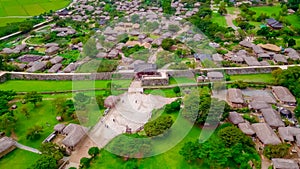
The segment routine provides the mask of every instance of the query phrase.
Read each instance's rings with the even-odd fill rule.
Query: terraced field
[[[4,26],[8,23],[21,21],[25,19],[27,17],[38,15],[42,13],[47,12],[51,10],[57,10],[65,7],[72,1],[70,0],[0,0],[0,26]]]

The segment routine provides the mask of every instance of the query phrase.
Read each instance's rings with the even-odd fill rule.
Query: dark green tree
[[[35,162],[31,168],[34,169],[55,169],[57,168],[57,164],[55,159],[51,156],[43,155]]]
[[[44,131],[42,126],[40,126],[36,125],[28,129],[26,135],[26,139],[31,140],[35,140],[39,139],[41,135],[43,132]]]
[[[29,102],[33,104],[34,104],[35,108],[38,102],[42,102],[42,95],[34,91],[32,92],[27,93],[24,97],[25,102]]]
[[[100,154],[100,149],[97,147],[92,147],[88,150],[88,154],[93,158]]]

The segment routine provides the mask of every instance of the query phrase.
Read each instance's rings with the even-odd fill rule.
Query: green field
[[[220,26],[227,27],[229,26],[227,25],[225,17],[220,15],[219,13],[214,13],[213,11],[212,16],[212,22],[214,23],[218,23]]]
[[[259,16],[262,13],[266,13],[269,17],[273,17],[270,15],[275,14],[277,15],[281,9],[280,5],[276,5],[274,6],[268,6],[252,7],[248,9],[255,11],[257,13],[253,16],[255,16],[255,18]]]
[[[107,84],[110,82],[119,86],[123,88],[127,88],[131,82],[131,80],[107,80],[87,81],[46,81],[26,80],[11,80],[4,83],[0,84],[0,90],[13,90],[17,92],[26,92],[35,91],[39,92],[64,91],[79,90],[84,89],[82,90],[89,89],[98,88],[100,89],[107,88]],[[94,84],[95,81],[95,86]]]
[[[9,168],[18,169],[24,169],[28,168],[35,163],[35,162],[39,157],[39,155],[37,154],[26,151],[25,150],[15,149],[15,150],[11,152],[2,158],[0,160],[0,168],[3,169],[11,169]]]
[[[45,12],[49,12],[51,10],[55,11],[63,8],[67,6],[71,1],[69,0],[22,0],[0,0],[0,26],[5,26],[6,24],[7,23],[12,22],[16,22],[24,20],[24,18],[14,18],[10,19],[4,18],[2,17],[15,16],[35,16],[41,14]]]
[[[272,74],[244,74],[242,75],[231,75],[230,77],[231,81],[236,81],[241,80],[239,81],[254,82],[259,82],[272,83],[274,80],[272,76]]]

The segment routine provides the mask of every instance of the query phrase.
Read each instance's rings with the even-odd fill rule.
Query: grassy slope
[[[250,82],[264,82],[269,83],[273,82],[273,79],[272,74],[245,74],[243,75],[232,75],[230,76],[231,80],[231,81],[235,81],[240,80]]]
[[[265,13],[269,16],[271,17],[272,14],[276,14],[277,15],[281,9],[280,5],[277,5],[273,6],[266,6],[252,7],[248,9],[252,10],[256,12],[255,18],[259,16],[261,13]]]
[[[69,0],[21,0],[23,1],[17,0],[0,0],[0,17],[13,16],[33,16],[38,15],[44,12],[48,12],[51,10],[57,10],[67,6],[71,1]],[[21,21],[25,19],[15,19],[0,18],[0,26],[4,26],[8,23]]]
[[[0,168],[3,169],[11,169],[9,168],[18,169],[22,169],[29,168],[39,157],[39,155],[37,154],[22,150],[18,149],[16,149],[4,157],[0,159]]]
[[[107,88],[107,85],[111,80],[99,80],[95,81],[95,86],[93,85],[93,81],[50,81],[20,80],[11,80],[4,83],[0,84],[0,90],[13,90],[17,92],[22,92],[35,91],[39,92],[56,91],[63,91],[77,89],[83,89],[102,88]],[[122,87],[128,87],[131,81],[129,80],[113,80],[112,79],[112,83],[119,85]]]

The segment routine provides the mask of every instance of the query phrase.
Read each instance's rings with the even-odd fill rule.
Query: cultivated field
[[[25,19],[24,15],[25,16],[33,16],[38,15],[45,12],[49,12],[51,10],[57,10],[65,7],[72,1],[68,0],[0,0],[0,26],[4,26],[8,23],[21,21]],[[17,18],[16,16],[20,17],[21,18]]]

